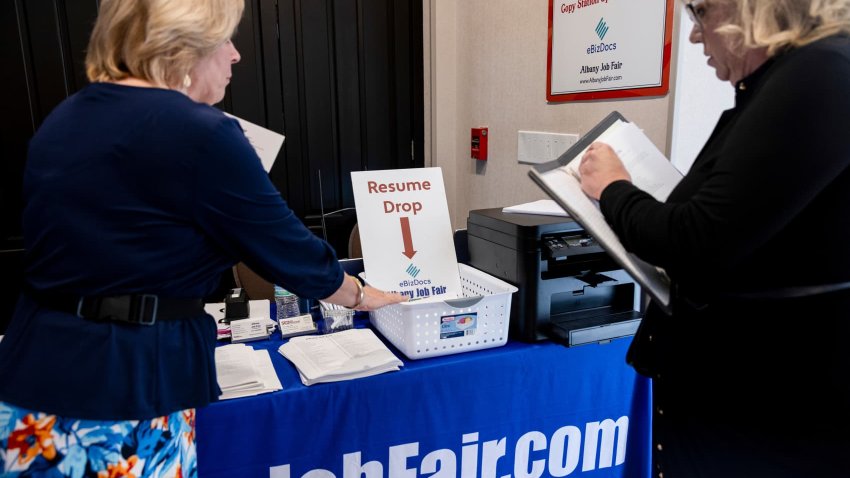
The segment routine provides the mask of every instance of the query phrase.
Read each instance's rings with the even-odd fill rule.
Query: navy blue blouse
[[[212,294],[222,273],[240,259],[266,278],[304,297],[325,298],[340,288],[344,275],[332,248],[309,231],[291,211],[269,179],[237,122],[213,107],[196,103],[176,91],[101,83],[88,86],[62,103],[50,114],[31,141],[24,181],[23,231],[26,250],[26,281],[31,289],[86,296],[144,293],[177,298],[197,298]],[[98,323],[44,308],[24,295],[19,302],[5,339],[0,344],[0,399],[18,406],[75,418],[111,420],[148,418],[207,404],[218,395],[214,366],[215,326],[209,315],[156,323],[153,327],[108,322]]]

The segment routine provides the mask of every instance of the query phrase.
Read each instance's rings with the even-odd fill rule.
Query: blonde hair
[[[728,36],[728,40],[732,46],[752,49],[765,47],[769,56],[790,48],[796,48],[837,33],[850,33],[850,0],[720,0],[716,3],[726,4],[731,7],[732,15],[727,24],[718,28],[717,32]]]
[[[101,0],[99,13],[89,43],[86,58],[86,73],[91,82],[115,81],[130,77],[142,79],[162,87],[173,88],[182,86],[185,77],[198,61],[231,38],[240,20],[244,7],[244,0]]]

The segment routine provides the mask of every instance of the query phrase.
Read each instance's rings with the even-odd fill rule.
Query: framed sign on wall
[[[550,0],[547,63],[547,100],[551,102],[665,95],[668,91],[672,34],[673,0]]]

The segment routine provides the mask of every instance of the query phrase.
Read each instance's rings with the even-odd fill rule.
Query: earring
[[[185,90],[187,90],[191,87],[192,83],[192,81],[189,75],[187,73],[184,77],[183,82],[183,86]]]

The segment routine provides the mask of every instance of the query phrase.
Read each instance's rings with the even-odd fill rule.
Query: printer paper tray
[[[571,346],[610,340],[623,337],[635,335],[642,316],[639,311],[625,311],[614,313],[600,313],[593,315],[579,314],[571,314],[552,317],[549,326],[548,335],[554,340]]]

